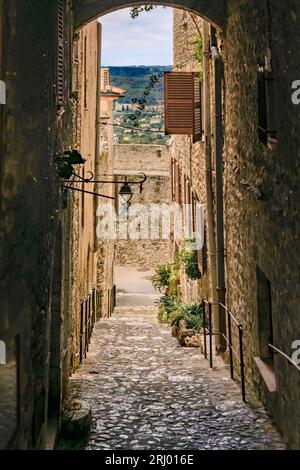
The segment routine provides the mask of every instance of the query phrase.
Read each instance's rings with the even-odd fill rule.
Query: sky
[[[173,63],[172,40],[173,42],[172,21],[172,8],[167,8],[159,7],[149,12],[142,12],[137,19],[130,18],[130,9],[125,9],[117,11],[101,17],[100,21],[102,25],[102,66],[109,66],[140,65],[169,65]]]

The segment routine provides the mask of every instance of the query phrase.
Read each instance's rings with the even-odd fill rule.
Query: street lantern
[[[133,194],[130,186],[127,180],[125,180],[125,181],[119,192],[119,194],[124,201],[129,205],[130,202],[133,196]]]
[[[133,193],[128,181],[128,177],[124,174],[124,180],[114,175],[105,175],[105,176],[113,179],[95,180],[93,172],[89,171],[90,177],[83,177],[75,172],[74,165],[84,165],[86,161],[76,149],[74,149],[54,154],[55,169],[56,173],[64,184],[63,187],[66,190],[76,191],[113,200],[116,199],[109,195],[100,194],[93,191],[87,191],[86,189],[73,186],[75,183],[92,184],[99,184],[103,185],[108,184],[122,184],[119,194],[129,208],[130,202],[133,196]],[[130,183],[131,185],[135,184],[140,186],[140,194],[143,190],[143,183],[146,181],[147,177],[145,173],[141,173],[136,176],[140,179],[136,180],[133,175],[130,179]]]

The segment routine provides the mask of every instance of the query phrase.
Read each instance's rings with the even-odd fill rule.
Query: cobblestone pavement
[[[171,337],[170,327],[158,323],[155,310],[150,307],[119,307],[111,319],[103,319],[95,328],[89,354],[84,364],[71,380],[71,396],[77,401],[91,404],[93,416],[93,425],[86,449],[142,449],[147,450],[178,449],[284,449],[281,439],[263,409],[258,405],[247,406],[242,402],[239,385],[229,379],[228,368],[222,365],[213,370],[209,369],[207,362],[198,349],[181,348],[176,339]]]

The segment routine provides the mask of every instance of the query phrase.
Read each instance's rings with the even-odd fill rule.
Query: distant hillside
[[[131,103],[133,99],[142,97],[144,89],[146,88],[149,83],[151,75],[170,70],[171,66],[119,66],[121,67],[114,66],[110,67],[111,81],[113,85],[118,86],[127,90],[126,97],[119,101],[126,103]],[[152,105],[156,104],[158,100],[163,100],[164,93],[163,78],[161,78],[160,82],[155,85],[147,99],[148,104]]]

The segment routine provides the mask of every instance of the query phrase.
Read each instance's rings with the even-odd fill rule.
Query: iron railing
[[[107,295],[107,309],[106,316],[110,318],[116,305],[116,286],[114,285],[112,289],[102,290],[93,289],[86,299],[81,302],[80,311],[80,341],[79,362],[81,363],[86,356],[88,351],[95,323],[100,320],[103,315],[102,309],[104,304],[104,296]]]
[[[97,293],[96,289],[93,289],[87,298],[81,302],[80,313],[80,345],[79,360],[81,364],[84,357],[86,357],[88,350],[97,316]]]
[[[116,305],[116,287],[115,284],[112,288],[107,290],[107,315],[109,319],[112,315]]]
[[[274,354],[278,354],[279,355],[285,359],[286,359],[288,363],[294,366],[299,373],[300,371],[300,366],[295,362],[285,353],[281,350],[274,346],[270,344],[269,343],[269,348],[271,348]]]
[[[203,328],[204,344],[204,355],[206,359],[208,358],[207,349],[207,337],[209,337],[209,358],[210,368],[213,368],[213,344],[212,340],[213,336],[222,336],[226,342],[229,350],[229,355],[230,375],[233,381],[235,379],[234,374],[234,356],[240,365],[240,374],[242,397],[243,401],[246,402],[245,375],[244,353],[243,346],[243,327],[228,308],[223,303],[203,300],[204,310],[203,308],[204,316],[204,324]],[[212,305],[218,305],[226,313],[227,327],[227,334],[214,330],[212,326]],[[238,333],[238,351],[234,348],[232,328],[233,324],[235,326]]]

